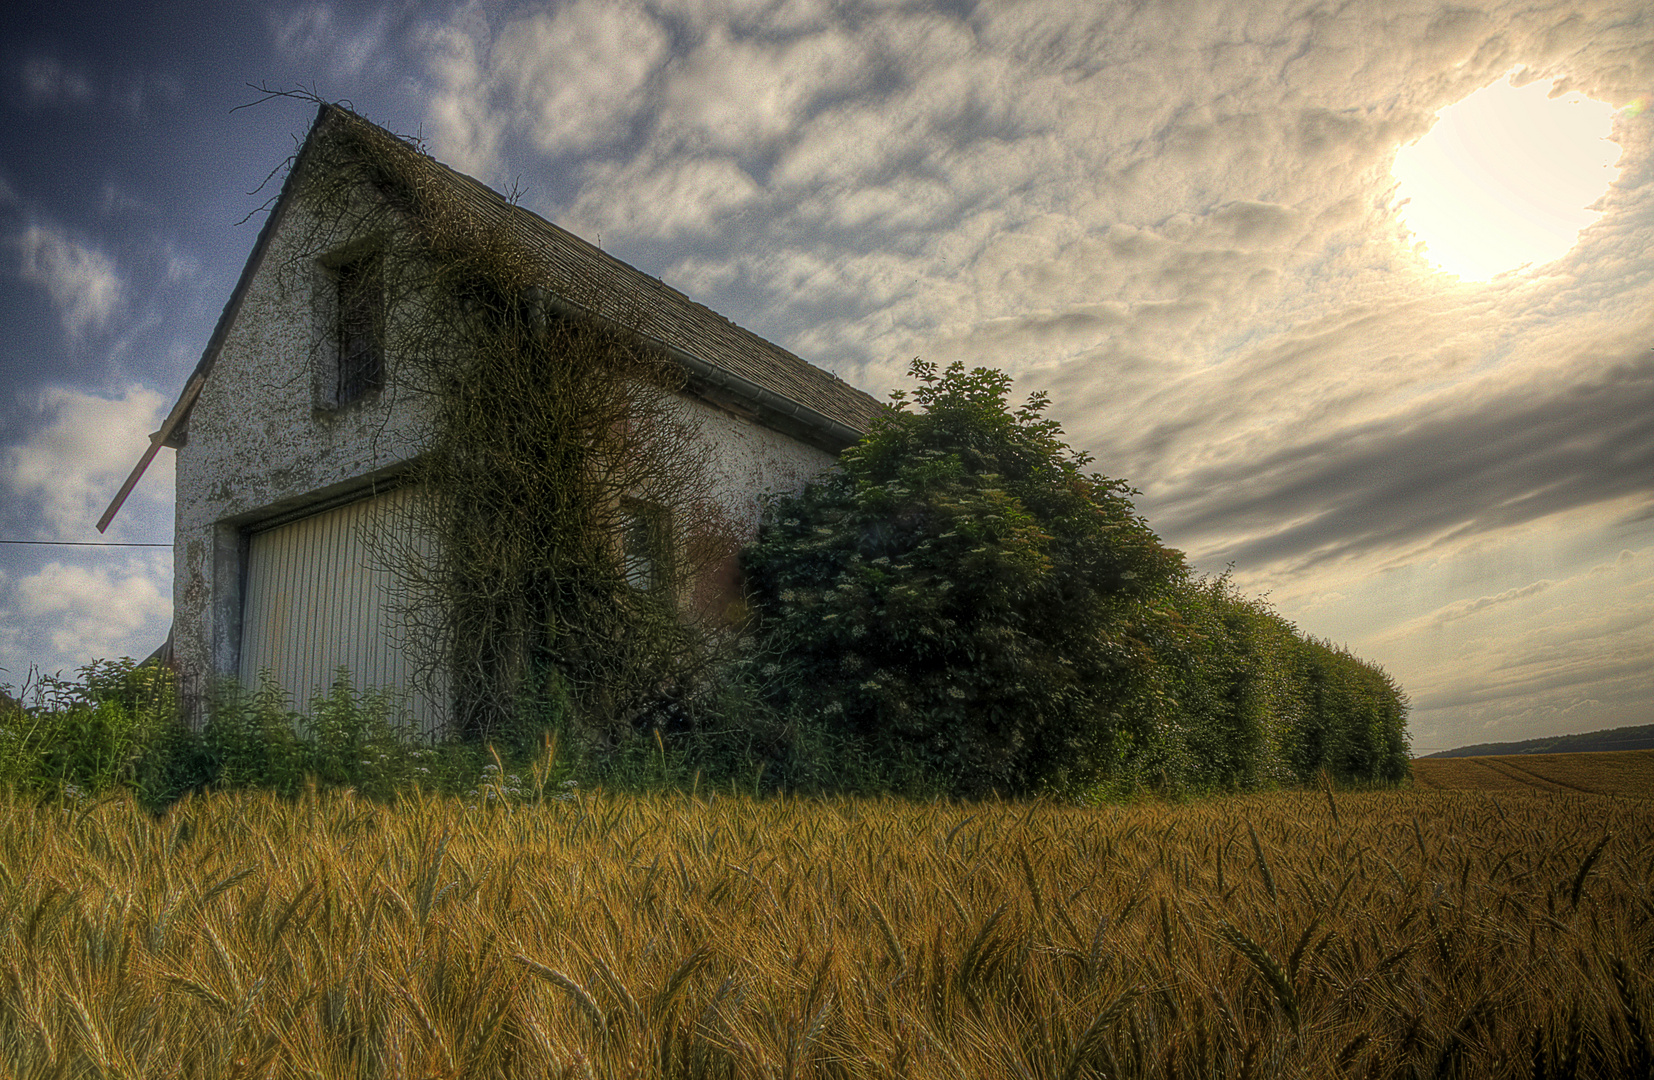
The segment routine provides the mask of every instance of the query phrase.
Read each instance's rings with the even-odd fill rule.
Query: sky
[[[880,397],[905,383],[910,358],[1000,367],[1023,394],[1046,389],[1072,444],[1141,491],[1137,505],[1166,542],[1272,604],[1305,634],[1342,644],[1391,672],[1411,696],[1414,752],[1654,721],[1654,136],[1654,13],[1640,0],[1420,3],[1140,2],[913,3],[846,0],[576,0],[560,4],[52,4],[8,14],[0,62],[0,540],[169,543],[173,452],[164,449],[106,537],[93,524],[183,387],[233,286],[318,97],[342,102],[730,318]],[[0,683],[156,648],[170,624],[171,554],[164,548],[0,544]],[[1477,111],[1486,94],[1518,102],[1518,112]]]

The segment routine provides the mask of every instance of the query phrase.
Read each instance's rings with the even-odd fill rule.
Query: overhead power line
[[[121,547],[172,548],[174,544],[166,543],[93,542],[60,541],[15,540],[11,539],[0,539],[0,544],[51,546],[76,546]]]

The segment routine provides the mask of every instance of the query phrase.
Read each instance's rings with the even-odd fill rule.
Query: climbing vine
[[[556,265],[515,210],[406,142],[342,110],[324,111],[325,128],[294,167],[310,236],[304,251],[370,252],[385,293],[378,328],[384,352],[383,394],[408,395],[394,403],[416,417],[412,461],[395,481],[413,486],[403,517],[381,525],[369,542],[400,580],[402,646],[416,660],[422,690],[451,704],[457,731],[489,739],[554,721],[597,743],[612,742],[649,711],[687,691],[720,640],[704,583],[715,568],[732,560],[739,543],[727,511],[713,495],[711,450],[685,406],[683,369],[649,339],[647,317],[625,294]],[[336,361],[338,345],[324,334],[315,349],[318,370]]]

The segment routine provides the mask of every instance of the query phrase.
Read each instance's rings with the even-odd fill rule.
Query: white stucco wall
[[[695,398],[681,395],[678,399],[684,415],[714,448],[712,463],[712,487],[723,506],[738,525],[743,540],[755,539],[760,517],[759,495],[783,491],[799,491],[807,481],[834,467],[835,456],[754,421]]]
[[[239,669],[241,621],[248,529],[274,519],[367,494],[370,484],[390,478],[418,451],[417,434],[427,422],[420,398],[401,387],[394,338],[387,343],[384,388],[338,410],[326,401],[333,364],[326,309],[333,285],[321,261],[327,246],[295,203],[275,233],[189,419],[187,443],[177,451],[174,611],[174,650],[194,717],[213,679],[235,675]],[[717,496],[745,541],[757,533],[760,493],[797,489],[833,464],[832,455],[706,401],[679,396],[681,412],[714,443]]]
[[[274,234],[189,418],[187,441],[177,452],[174,569],[174,650],[188,695],[200,696],[214,677],[234,675],[238,666],[242,578],[248,526],[333,498],[345,497],[379,477],[390,475],[416,451],[411,435],[422,427],[419,401],[398,389],[393,348],[388,349],[385,387],[342,409],[324,407],[334,360],[323,300],[331,295],[331,276],[319,260],[329,244],[295,202]]]

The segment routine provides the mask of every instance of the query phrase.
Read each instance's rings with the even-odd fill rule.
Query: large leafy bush
[[[764,637],[782,644],[788,670],[776,683],[783,703],[869,742],[896,780],[928,779],[958,793],[1026,791],[1110,770],[1145,733],[1132,730],[1133,703],[1144,680],[1144,645],[1132,633],[1142,605],[1187,575],[1181,554],[1163,546],[1134,509],[1126,484],[1084,471],[1088,458],[1065,445],[1040,393],[1015,411],[1006,403],[1011,380],[1001,372],[953,365],[944,371],[916,359],[911,370],[920,383],[909,402],[902,394],[862,443],[843,453],[840,472],[794,496],[772,501],[758,541],[743,558]]]
[[[1066,445],[1041,393],[1015,411],[1006,403],[1011,380],[997,371],[914,362],[918,387],[909,401],[903,394],[863,441],[842,455],[840,472],[769,504],[759,539],[743,556],[752,595],[772,716],[793,718],[775,740],[778,771],[788,770],[787,745],[835,744],[856,783],[950,791],[961,795],[1147,786],[1167,790],[1237,789],[1311,780],[1324,770],[1339,781],[1397,781],[1407,775],[1406,696],[1382,669],[1302,634],[1264,602],[1241,596],[1227,577],[1198,577],[1137,516],[1125,483],[1085,471],[1089,459]]]

